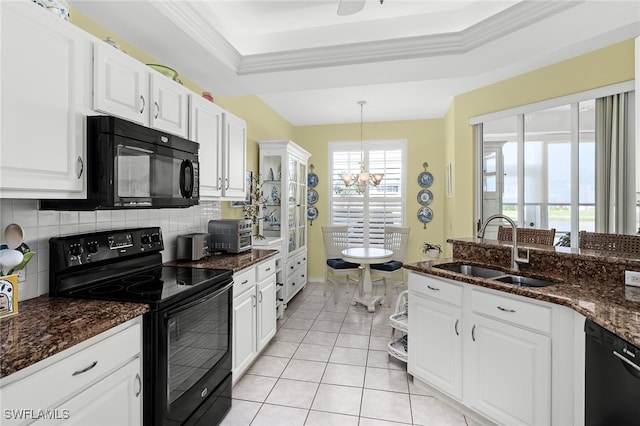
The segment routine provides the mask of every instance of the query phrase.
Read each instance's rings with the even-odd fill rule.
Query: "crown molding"
[[[447,33],[349,44],[243,56],[237,69],[239,75],[329,67],[440,56],[462,54],[530,25],[583,3],[586,0],[559,0],[557,1],[527,1],[521,2],[462,31]]]

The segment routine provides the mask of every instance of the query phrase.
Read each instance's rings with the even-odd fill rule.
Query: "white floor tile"
[[[231,409],[219,426],[246,426],[250,425],[255,416],[258,412],[262,404],[257,402],[244,401],[235,399],[234,398]]]
[[[369,350],[367,362],[367,366],[381,368],[386,368],[391,369],[402,370],[406,371],[406,363],[400,361],[393,357],[389,357],[388,352],[386,351],[381,351]]]
[[[274,340],[291,342],[298,343],[302,342],[307,333],[307,330],[290,329],[284,328],[279,329],[274,337]]]
[[[389,333],[388,337],[371,336],[370,338],[369,345],[369,350],[387,351],[387,346],[390,340],[390,330]]]
[[[411,395],[411,408],[414,424],[424,426],[439,426],[443,425],[458,426],[467,426],[464,415],[434,397],[414,395]]]
[[[334,347],[334,348],[329,361],[332,363],[341,364],[345,364],[363,366],[367,365],[367,359],[368,351],[365,349],[348,348],[338,347]]]
[[[409,393],[412,394],[426,396],[433,396],[432,394],[418,386],[410,378],[409,383]]]
[[[256,416],[251,426],[272,426],[276,425],[281,426],[303,426],[309,410],[304,409],[264,404]]]
[[[325,384],[321,384],[312,405],[313,410],[323,411],[341,414],[354,415],[359,415],[362,392],[361,388],[341,386]]]
[[[316,320],[310,329],[313,331],[319,331],[336,333],[340,331],[342,324],[341,322],[337,322],[321,320]]]
[[[313,324],[314,320],[310,319],[297,319],[292,317],[285,322],[282,327],[284,329],[290,329],[309,330]]]
[[[411,423],[412,421],[409,399],[409,395],[400,393],[375,390],[368,389],[364,389],[363,393],[361,413],[359,414],[363,417],[406,423]]]
[[[296,352],[293,357],[295,359],[301,359],[315,361],[327,362],[329,359],[333,349],[331,346],[302,343],[298,348]]]
[[[309,331],[303,340],[303,343],[320,345],[329,346],[333,346],[337,338],[338,334],[337,332],[333,333],[318,331]]]
[[[369,324],[369,326],[372,322],[373,315],[374,314],[366,312],[368,313],[347,313],[344,319],[344,323],[348,323]]]
[[[325,310],[321,312],[317,318],[317,320],[321,320],[339,322],[341,323],[344,319],[345,318],[346,312],[329,312]]]
[[[403,371],[383,368],[379,368],[367,367],[364,387],[368,389],[373,389],[397,392],[408,393],[408,382],[407,373]]]
[[[281,378],[319,383],[321,380],[327,364],[323,362],[293,359],[291,360],[282,374]]]
[[[274,386],[277,380],[276,378],[252,375],[250,374],[245,374],[236,385],[232,388],[232,395],[234,399],[247,400],[249,401],[264,402]]]
[[[295,319],[304,319],[315,320],[321,312],[317,311],[310,311],[304,309],[304,308],[302,309],[298,309],[296,312],[292,313],[290,318]]]
[[[371,323],[352,323],[344,322],[340,331],[340,333],[349,334],[356,334],[369,336],[371,331]]]
[[[393,422],[377,419],[373,419],[362,417],[360,417],[359,426],[404,426],[411,423],[403,423]]]
[[[351,334],[339,333],[335,346],[354,348],[364,349],[368,349],[370,337],[366,335]]]
[[[258,358],[253,364],[248,371],[249,374],[264,376],[274,377],[278,377],[281,375],[289,361],[289,358],[283,358],[264,355]]]
[[[338,385],[359,387],[362,388],[363,386],[365,374],[365,366],[357,366],[341,364],[336,364],[328,363],[322,378],[322,383],[333,384]]]
[[[279,379],[265,402],[265,403],[290,407],[309,409],[314,399],[318,387],[317,383],[306,382],[283,379]]]
[[[267,347],[263,353],[265,355],[274,356],[278,357],[291,358],[297,349],[299,345],[299,343],[290,342],[277,340],[272,340],[268,347]]]
[[[357,416],[351,416],[340,414],[310,410],[305,426],[358,426],[358,422],[359,420]]]

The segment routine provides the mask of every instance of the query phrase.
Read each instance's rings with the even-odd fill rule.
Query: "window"
[[[406,174],[405,170],[407,145],[406,140],[374,140],[376,141],[354,142],[330,142],[329,147],[329,174],[331,178],[331,187],[329,204],[330,214],[329,222],[333,225],[348,225],[350,234],[350,243],[360,245],[383,246],[384,226],[404,226],[405,218],[404,206],[406,189]],[[340,175],[345,172],[356,174],[360,171],[361,158],[364,163],[365,169],[371,173],[384,173],[384,177],[380,185],[376,187],[369,185],[363,193],[359,192],[356,186],[345,186]]]
[[[577,247],[578,230],[602,232],[635,233],[636,224],[635,203],[635,150],[633,120],[633,92],[625,92],[630,84],[622,84],[471,119],[471,124],[477,124],[478,152],[478,192],[477,217],[483,220],[494,214],[501,214],[511,217],[519,226],[544,229],[556,228],[556,240],[570,234],[572,246]],[[498,222],[492,222],[485,235],[489,238],[495,238]],[[609,193],[609,189],[617,191],[615,195]],[[607,148],[611,154],[602,154]]]

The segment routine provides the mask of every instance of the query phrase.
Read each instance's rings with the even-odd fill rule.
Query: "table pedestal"
[[[360,281],[358,294],[353,298],[352,305],[360,303],[366,306],[369,312],[374,312],[376,304],[384,304],[384,296],[374,296],[372,293],[372,284],[370,268],[370,264],[375,263],[383,263],[392,259],[393,252],[389,250],[377,248],[359,247],[347,249],[342,251],[343,259],[349,262],[356,263],[360,263],[360,267],[362,271]]]

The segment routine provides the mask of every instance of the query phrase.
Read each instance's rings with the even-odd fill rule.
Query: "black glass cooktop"
[[[232,271],[221,269],[202,269],[167,266],[160,266],[114,279],[109,279],[81,288],[69,291],[66,295],[78,298],[97,299],[128,302],[143,303],[149,304],[153,308],[161,303],[166,303],[183,299],[193,294],[204,291],[212,286],[212,290],[231,281]]]

